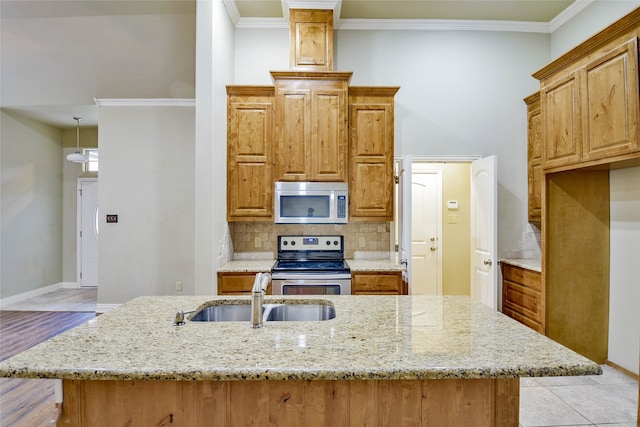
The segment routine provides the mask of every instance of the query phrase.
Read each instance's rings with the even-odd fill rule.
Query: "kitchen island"
[[[300,425],[431,425],[518,426],[519,398],[519,377],[601,374],[600,366],[468,297],[385,296],[338,296],[304,297],[304,302],[323,300],[335,306],[335,319],[311,322],[267,321],[261,329],[251,329],[249,322],[187,322],[182,326],[173,326],[176,311],[194,309],[204,304],[227,304],[250,299],[197,296],[141,297],[0,363],[0,377],[58,378],[63,380],[63,405],[58,425],[82,426],[121,425],[213,425],[230,426],[263,425],[289,426]],[[292,297],[267,297],[264,303],[288,301]]]

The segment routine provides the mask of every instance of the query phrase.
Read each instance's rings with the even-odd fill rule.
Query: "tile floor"
[[[616,427],[637,427],[638,381],[608,366],[603,366],[603,376],[525,378],[521,379],[520,427],[566,427],[583,426]],[[82,288],[78,289],[63,289],[1,307],[4,310],[71,311],[94,311],[97,297],[96,288]]]
[[[603,366],[603,376],[526,378],[521,379],[520,427],[559,426],[596,426],[619,427],[637,427],[638,381],[608,366]]]

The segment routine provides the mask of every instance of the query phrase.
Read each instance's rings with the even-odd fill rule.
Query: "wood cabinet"
[[[290,9],[290,70],[324,70],[329,71],[333,69],[333,10]]]
[[[218,295],[246,295],[251,293],[253,286],[255,277],[258,272],[218,272],[217,276],[218,280]],[[271,284],[269,284],[266,293],[271,295]]]
[[[349,212],[351,221],[393,221],[394,174],[393,169],[394,145],[394,96],[400,87],[349,87],[349,191],[350,201]]]
[[[543,154],[544,173],[542,215],[542,288],[545,299],[545,332],[548,337],[598,363],[604,363],[608,358],[610,255],[610,202],[609,169],[640,165],[638,86],[638,38],[640,34],[640,7],[620,19],[533,74],[540,81],[544,147]]]
[[[352,72],[286,72],[271,72],[275,86],[275,168],[274,181],[336,181],[347,182],[347,91]]]
[[[403,295],[403,289],[402,272],[381,272],[352,272],[352,295]]]
[[[399,427],[414,426],[518,426],[520,386],[518,378],[483,378],[477,379],[448,379],[368,380],[350,379],[302,381],[298,380],[158,381],[63,380],[64,400],[57,425],[75,427],[87,426],[94,427],[131,425],[136,426],[169,425],[198,427],[205,426],[228,426],[273,425],[281,427],[316,426],[368,426],[391,425]],[[235,339],[211,334],[211,339]]]
[[[527,106],[528,140],[528,222],[541,222],[542,205],[541,188],[544,177],[542,167],[542,156],[543,144],[540,102],[540,94],[538,92],[524,99]]]
[[[541,273],[515,266],[502,262],[501,265],[503,280],[502,297],[502,312],[506,315],[543,334],[545,333],[545,305],[541,282]]]
[[[638,93],[638,29],[631,23],[625,21],[619,25],[606,30],[533,75],[541,81],[541,104],[544,132],[543,166],[545,170],[566,170],[581,166],[588,166],[640,157]]]
[[[273,110],[274,88],[269,86],[227,86],[227,112],[228,116],[227,145],[227,221],[273,221],[273,146]]]

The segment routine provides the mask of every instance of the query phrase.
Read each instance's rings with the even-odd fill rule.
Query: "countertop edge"
[[[541,273],[542,269],[541,266],[541,258],[500,258],[499,262],[511,265],[529,270],[536,272]]]

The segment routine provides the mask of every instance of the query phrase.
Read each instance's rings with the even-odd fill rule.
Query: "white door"
[[[411,157],[407,156],[396,160],[396,169],[398,178],[397,193],[397,211],[396,216],[398,239],[398,251],[399,261],[406,265],[406,270],[403,274],[403,279],[408,285],[410,294],[412,288],[411,267],[412,269],[411,252],[411,187],[410,183],[411,173]]]
[[[411,294],[418,295],[442,295],[442,260],[440,246],[442,237],[441,228],[441,216],[442,208],[441,204],[442,170],[429,169],[429,164],[414,164],[412,166],[411,184],[412,190],[412,214],[411,227],[412,237],[411,252],[412,268],[411,272],[412,282]]]
[[[497,276],[496,272],[497,266],[496,250],[497,252],[497,187],[496,172],[497,160],[496,156],[491,156],[472,162],[471,203],[471,266],[472,270],[471,277],[471,297],[495,309],[498,308]]]
[[[78,179],[78,244],[77,248],[78,252],[78,283],[84,287],[93,287],[98,286],[98,181],[95,179]]]

